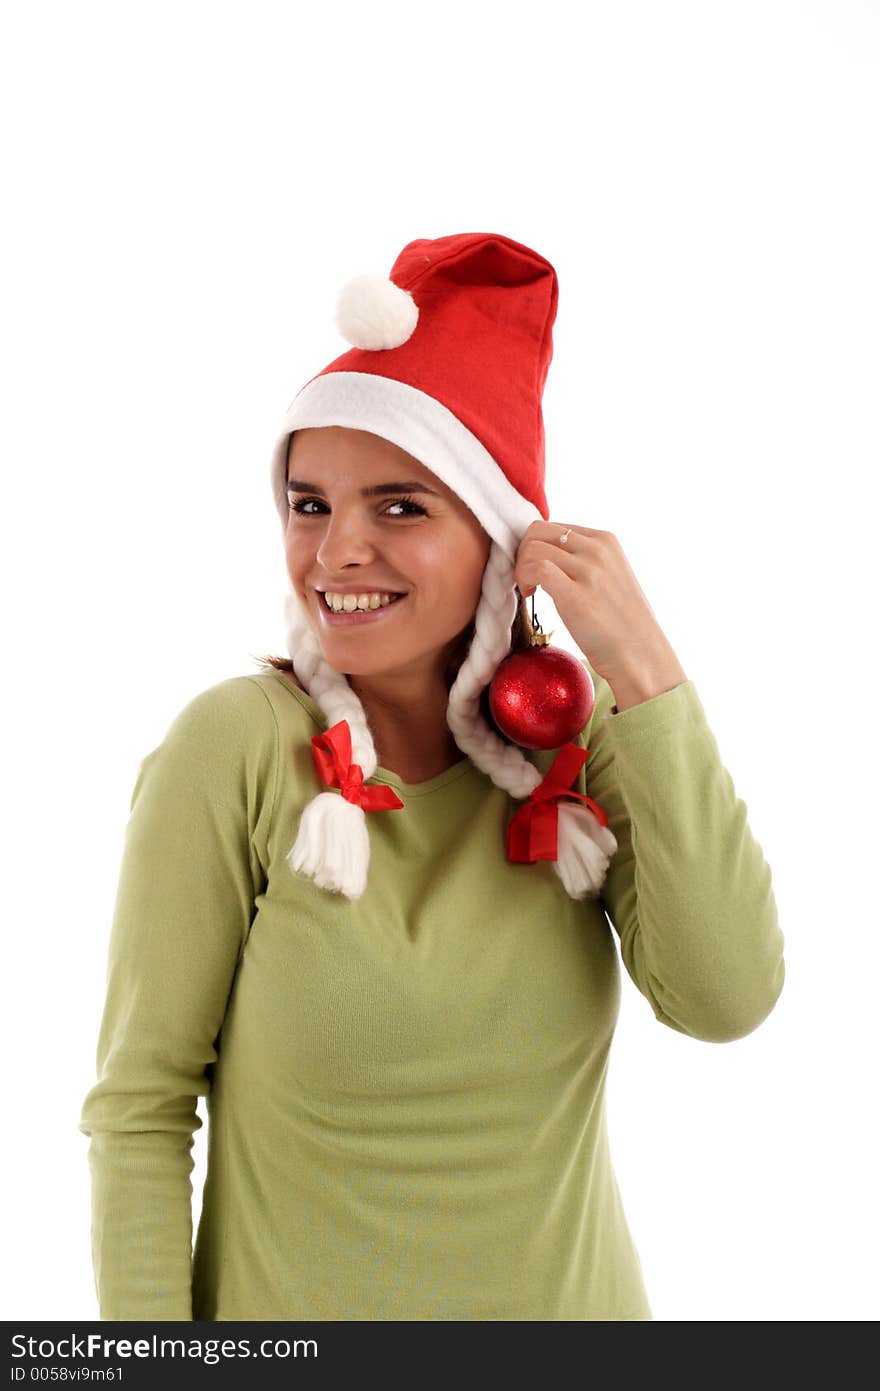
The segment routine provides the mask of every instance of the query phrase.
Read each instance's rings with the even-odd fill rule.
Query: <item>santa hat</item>
[[[286,488],[289,437],[297,429],[336,426],[368,431],[403,448],[432,472],[468,506],[492,540],[475,617],[475,635],[448,695],[447,721],[457,747],[514,799],[548,802],[546,780],[518,746],[506,742],[485,722],[480,707],[480,696],[509,652],[518,599],[514,578],[516,548],[532,521],[550,517],[544,489],[545,443],[541,399],[552,355],[552,332],[558,301],[557,276],[550,262],[524,245],[498,234],[466,233],[408,242],[387,275],[371,272],[356,275],[343,286],[336,307],[336,326],[351,347],[303,385],[289,406],[272,454],[272,489],[285,534],[289,515]],[[365,891],[369,866],[368,815],[392,813],[404,804],[392,788],[365,784],[379,764],[363,705],[345,677],[326,662],[306,611],[292,587],[285,599],[286,642],[296,676],[328,720],[328,730],[312,739],[316,773],[326,787],[305,806],[288,862],[294,872],[310,875],[320,887],[357,899]],[[598,893],[617,843],[602,811],[590,798],[572,802],[559,795],[553,803],[557,821],[555,870],[574,899]]]

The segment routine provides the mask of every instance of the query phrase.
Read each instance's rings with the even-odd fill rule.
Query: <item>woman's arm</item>
[[[782,990],[784,978],[784,938],[779,926],[769,867],[747,824],[747,809],[724,766],[696,689],[690,679],[612,714],[616,696],[608,682],[585,661],[595,684],[596,702],[591,720],[580,740],[590,751],[584,770],[585,790],[606,812],[619,849],[611,858],[600,897],[619,939],[625,968],[661,1023],[697,1039],[716,1042],[732,1041],[753,1031],[771,1012]]]
[[[79,1129],[91,1138],[89,1157],[92,1191],[92,1256],[101,1319],[115,1320],[191,1320],[193,1134],[202,1124],[196,1113],[197,1098],[210,1090],[209,1066],[219,1057],[215,1048],[237,964],[246,942],[266,867],[266,841],[277,772],[277,731],[269,703],[258,685],[246,677],[234,677],[199,694],[177,716],[160,745],[142,760],[133,792],[109,946],[106,997],[97,1050],[98,1081],[85,1098]]]

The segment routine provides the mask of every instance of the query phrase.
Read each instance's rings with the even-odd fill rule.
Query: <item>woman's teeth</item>
[[[375,609],[387,606],[403,596],[399,594],[377,593],[348,594],[344,595],[331,592],[324,592],[324,601],[326,606],[335,612],[352,612],[356,610],[362,610]]]

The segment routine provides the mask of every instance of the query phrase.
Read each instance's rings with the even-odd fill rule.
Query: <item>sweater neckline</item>
[[[450,767],[431,778],[414,784],[406,783],[397,773],[378,765],[373,775],[366,782],[376,781],[391,786],[410,797],[426,795],[438,790],[470,773],[479,771],[469,756],[463,756]],[[306,711],[321,731],[327,728],[326,718],[322,710],[307,692],[287,679],[285,674],[274,667],[268,674],[274,677],[283,687]]]

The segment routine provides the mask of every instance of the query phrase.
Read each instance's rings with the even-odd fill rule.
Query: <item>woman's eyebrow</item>
[[[433,489],[418,481],[404,481],[379,484],[366,487],[361,490],[363,496],[367,497],[402,492],[418,492],[438,496],[442,496]],[[318,484],[302,480],[288,479],[286,486],[287,490],[312,493],[321,496],[326,496],[325,492]]]

